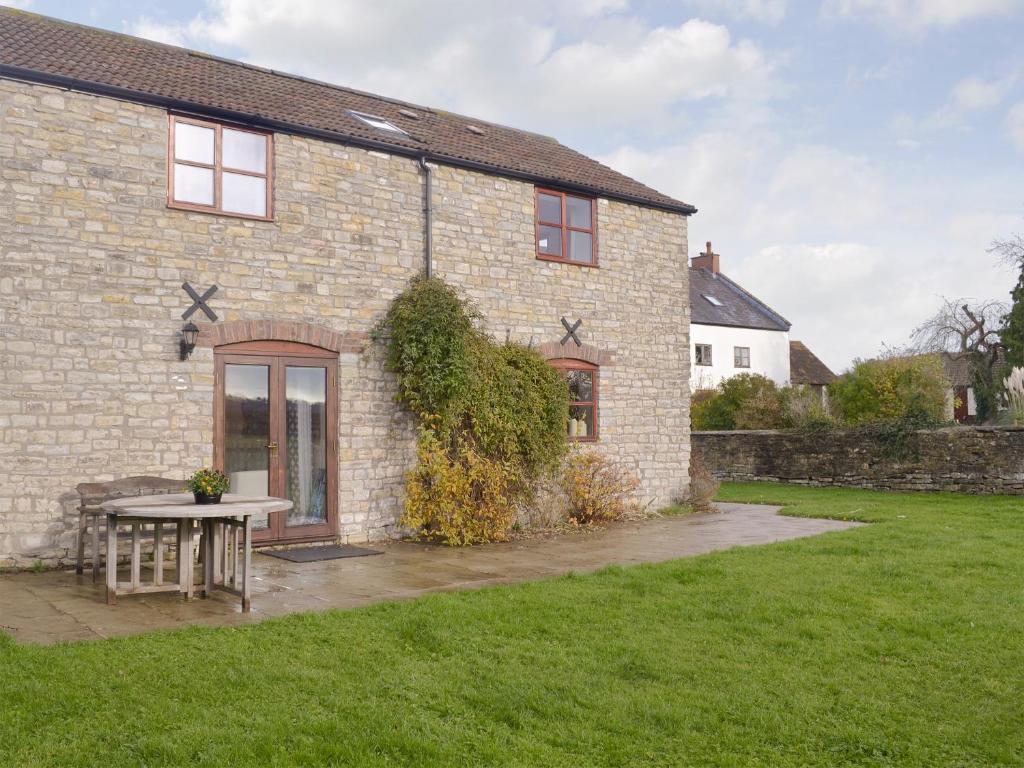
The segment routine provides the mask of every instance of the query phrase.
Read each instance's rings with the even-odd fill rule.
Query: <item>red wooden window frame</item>
[[[232,124],[200,119],[173,114],[169,114],[167,166],[167,208],[198,212],[212,213],[232,217],[263,221],[273,221],[273,133]],[[258,135],[266,138],[266,173],[261,173],[224,166],[222,162],[222,131],[226,129]],[[265,179],[266,185],[265,215],[261,216],[222,209],[222,178],[225,171],[236,174]],[[174,190],[174,164],[214,170],[214,203],[210,206],[176,200]],[[188,124],[214,130],[214,163],[210,164],[175,159],[175,128],[177,124]]]
[[[593,409],[592,423],[593,427],[592,433],[584,437],[572,437],[568,439],[579,442],[596,442],[600,436],[599,419],[599,367],[591,363],[582,360],[566,358],[549,360],[549,364],[564,374],[571,370],[584,371],[591,374],[591,400],[585,401],[570,401],[570,405],[589,406]]]
[[[537,187],[535,193],[535,245],[536,257],[540,260],[571,264],[578,266],[594,267],[598,266],[597,253],[598,253],[596,224],[597,208],[597,199],[586,195],[570,193],[546,188]],[[589,201],[591,208],[591,228],[572,227],[568,225],[567,198],[573,198]],[[569,231],[585,232],[591,235],[592,250],[590,262],[576,261],[569,259]],[[560,229],[562,239],[560,256],[543,253],[540,249],[540,226],[556,228]],[[561,222],[557,223],[542,220],[540,213],[540,198],[541,194],[560,198],[561,204]]]

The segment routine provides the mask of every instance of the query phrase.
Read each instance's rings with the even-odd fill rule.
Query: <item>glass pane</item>
[[[569,370],[567,373],[571,401],[590,401],[593,399],[592,394],[592,388],[593,376],[591,371],[581,370]]]
[[[248,132],[234,130],[225,128],[222,132],[222,166],[259,173],[266,173],[267,140],[265,136]]]
[[[570,416],[568,424],[568,434],[570,438],[580,438],[591,437],[595,435],[593,424],[593,406],[582,406],[574,405],[570,407]]]
[[[569,259],[574,262],[589,263],[593,261],[592,236],[590,233],[574,231],[569,231]]]
[[[180,122],[176,122],[174,126],[174,136],[175,140],[174,155],[176,159],[212,165],[214,164],[214,153],[215,133],[214,129]]]
[[[222,178],[222,209],[231,212],[262,216],[266,216],[266,179],[262,178],[224,172]]]
[[[226,364],[224,382],[224,458],[225,470],[230,480],[229,493],[259,496],[269,496],[269,452],[267,447],[270,440],[269,367],[262,365],[244,365]],[[267,528],[267,514],[252,517],[254,528]]]
[[[314,367],[297,367],[287,366],[286,371],[286,442],[285,449],[286,495],[293,503],[293,509],[288,512],[287,525],[292,526],[322,523],[327,520],[327,458],[326,369]]]
[[[592,229],[592,201],[588,199],[567,196],[566,201],[568,224],[573,227],[578,227],[588,229]]]
[[[538,217],[540,221],[556,224],[562,224],[561,207],[561,197],[544,194],[538,194]]]
[[[543,254],[557,256],[562,256],[562,230],[559,228],[540,225],[539,229],[538,238],[538,251]]]
[[[176,201],[210,206],[214,205],[214,177],[212,169],[194,167],[175,163],[174,168],[174,197]]]

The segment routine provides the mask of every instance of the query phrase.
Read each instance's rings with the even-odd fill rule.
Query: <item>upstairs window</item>
[[[168,177],[168,206],[187,210],[220,213],[233,216],[269,220],[272,216],[271,168],[272,164],[272,136],[266,133],[184,117],[170,116],[170,167]]]
[[[569,420],[567,426],[568,437],[574,441],[596,441],[598,436],[598,367],[584,361],[569,359],[550,360],[552,366],[561,371],[568,381],[570,397]]]
[[[695,364],[699,366],[712,366],[712,346],[708,344],[696,344],[695,347],[695,357],[694,355]]]
[[[739,368],[750,368],[750,347],[744,347],[736,346],[734,349],[734,367]]]
[[[596,236],[596,201],[592,198],[538,188],[536,198],[536,252],[539,259],[591,266],[597,266]]]

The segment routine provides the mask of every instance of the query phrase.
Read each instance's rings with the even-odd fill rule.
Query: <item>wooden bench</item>
[[[105,530],[107,517],[99,507],[105,502],[123,498],[183,492],[185,485],[184,481],[152,476],[134,476],[113,481],[78,484],[76,489],[80,497],[76,573],[82,576],[84,569],[86,543],[91,537],[92,547],[92,573],[94,583],[99,583],[105,548],[101,543],[107,538],[101,534],[101,529]],[[163,547],[162,526],[158,523],[148,523],[135,526],[130,534],[133,548],[139,546],[142,539],[153,540],[155,550]]]

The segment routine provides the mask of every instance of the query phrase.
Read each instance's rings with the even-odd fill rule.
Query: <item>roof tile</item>
[[[7,8],[0,8],[0,75],[34,74],[49,78],[74,79],[79,90],[125,89],[150,98],[152,103],[187,102],[197,110],[223,111],[247,116],[251,123],[329,133],[354,141],[376,142],[406,154],[424,154],[436,161],[471,164],[556,185],[574,186],[608,196],[688,214],[696,211],[692,206],[656,191],[545,136],[241,63],[189,50]],[[380,116],[404,130],[407,136],[374,129],[351,115],[350,110]]]

